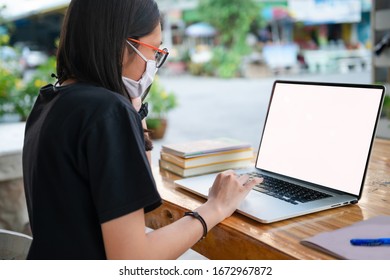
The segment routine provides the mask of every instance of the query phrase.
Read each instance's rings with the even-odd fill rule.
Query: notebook
[[[238,212],[263,223],[269,223],[328,209],[357,203],[361,196],[372,146],[385,92],[384,86],[374,85],[327,83],[276,80],[273,86],[256,159],[252,169],[236,170],[237,174],[248,173],[265,178],[263,183],[255,187],[248,195],[238,208]],[[217,173],[176,180],[174,185],[206,198]]]
[[[366,239],[371,238],[373,239],[390,236],[390,216],[377,216],[353,224],[346,227],[327,232],[323,232],[311,237],[305,239],[300,242],[302,244],[331,255],[339,259],[366,260],[390,260],[390,246],[385,245],[381,246],[352,246],[349,240],[359,238]]]

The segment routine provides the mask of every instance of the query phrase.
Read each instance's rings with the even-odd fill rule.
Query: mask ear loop
[[[141,96],[141,101],[143,102],[147,96],[153,84],[153,82],[145,91]]]
[[[53,89],[56,93],[58,91],[57,87],[59,83],[59,80],[57,75],[53,73],[51,75],[52,78],[56,78],[57,80],[53,86]]]

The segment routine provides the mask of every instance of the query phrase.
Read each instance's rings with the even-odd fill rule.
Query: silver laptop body
[[[263,176],[270,176],[295,185],[299,185],[326,194],[323,198],[300,202],[296,200],[292,201],[288,198],[256,190],[252,190],[238,208],[238,212],[263,223],[269,223],[345,205],[357,203],[361,196],[370,155],[377,125],[385,93],[385,87],[377,85],[344,84],[289,81],[278,80],[274,82],[254,169],[247,170],[235,170],[238,174],[255,172]],[[177,180],[174,185],[206,198],[209,189],[215,178],[216,174],[210,174]]]

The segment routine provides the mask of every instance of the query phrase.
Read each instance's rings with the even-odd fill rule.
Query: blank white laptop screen
[[[281,83],[276,83],[266,121],[256,164],[257,168],[273,172],[312,183],[332,188],[355,195],[359,195],[369,152],[382,95],[382,89],[376,88],[353,87]]]

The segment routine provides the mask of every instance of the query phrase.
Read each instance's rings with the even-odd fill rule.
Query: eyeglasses
[[[128,38],[127,42],[140,57],[141,57],[146,63],[147,59],[137,48],[132,45],[129,41],[139,44],[152,49],[155,51],[155,55],[156,67],[159,68],[163,65],[167,58],[169,54],[168,49],[164,48],[165,49],[160,49],[151,45],[132,38]]]

